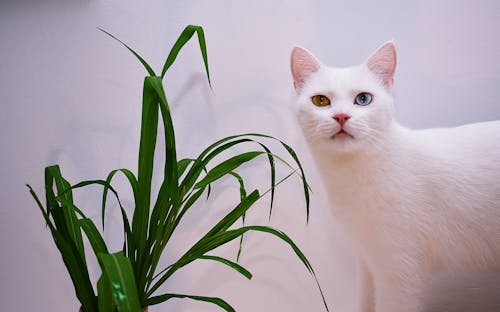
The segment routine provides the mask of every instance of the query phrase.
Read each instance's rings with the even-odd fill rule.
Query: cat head
[[[396,51],[393,42],[388,42],[380,47],[360,65],[347,68],[332,68],[324,65],[308,51],[299,47],[294,48],[291,55],[291,68],[295,89],[297,93],[297,107],[298,117],[304,133],[309,143],[337,152],[353,152],[382,142],[392,121],[394,112],[392,90],[396,61]]]

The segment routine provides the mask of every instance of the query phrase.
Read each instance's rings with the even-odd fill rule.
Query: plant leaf
[[[163,79],[166,73],[170,67],[174,62],[177,56],[184,45],[188,42],[195,32],[197,32],[200,49],[202,54],[205,67],[206,73],[210,87],[211,87],[211,83],[208,65],[208,60],[207,55],[205,38],[203,29],[201,26],[193,25],[188,25],[183,31],[175,43],[170,52],[165,63],[162,71],[161,78]]]
[[[28,184],[25,185],[28,187],[30,193],[34,199],[37,205],[41,211],[47,225],[53,234],[53,232],[57,230],[56,229],[49,217],[49,216],[47,212],[44,208],[41,202],[32,187]]]
[[[115,312],[115,307],[111,285],[108,278],[106,274],[102,274],[97,283],[98,297],[98,302],[99,312]]]
[[[165,295],[156,296],[148,299],[147,302],[148,305],[153,305],[158,304],[173,298],[188,298],[194,300],[207,302],[212,303],[222,308],[226,311],[231,312],[236,312],[233,307],[228,304],[227,302],[222,299],[214,297],[197,296],[180,294],[163,294]]]
[[[67,241],[66,238],[57,231],[53,232],[54,241],[62,257],[67,270],[72,280],[76,295],[83,307],[85,311],[96,311],[97,307],[97,300],[90,280],[89,275],[85,261],[81,257],[74,243]]]
[[[161,79],[158,77],[147,77],[145,83],[149,84],[157,99],[161,113],[164,131],[165,145],[165,155],[164,176],[150,220],[150,234],[145,246],[144,258],[139,255],[139,262],[140,272],[138,276],[142,276],[138,280],[140,289],[145,289],[147,282],[145,278],[150,272],[156,268],[156,264],[166,244],[166,242],[172,233],[172,223],[180,208],[181,195],[179,190],[178,181],[178,166],[176,152],[175,135],[169,107],[163,88]],[[151,252],[148,252],[151,246],[155,249]]]
[[[108,278],[112,288],[113,297],[116,305],[119,311],[130,312],[140,312],[141,308],[132,267],[130,260],[121,252],[111,254],[98,254],[102,267],[103,272]]]
[[[238,174],[234,172],[229,173],[236,178],[239,183],[240,187],[240,200],[244,200],[242,199],[246,197],[246,191],[243,178]],[[243,249],[243,245],[244,235],[241,235],[236,260],[238,262],[240,258]],[[243,227],[245,224],[246,213],[244,213],[241,218],[242,218]]]
[[[84,310],[89,311],[97,309],[97,302],[85,262],[82,237],[81,232],[73,206],[73,198],[71,192],[66,192],[65,189],[69,188],[69,183],[62,176],[58,165],[45,167],[45,184],[47,209],[45,210],[32,188],[29,186],[30,191],[41,211],[53,237],[53,239],[62,257],[63,261],[73,283],[75,292],[78,299],[81,303]],[[60,195],[66,203],[60,206],[57,199]],[[59,195],[57,198],[54,192],[53,187],[55,183]],[[49,219],[51,215],[54,222]],[[71,227],[71,232],[68,228]]]
[[[125,210],[122,205],[117,192],[107,181],[101,180],[86,180],[88,181],[83,181],[72,186],[68,188],[65,192],[73,189],[84,187],[90,185],[96,184],[101,185],[108,189],[112,191],[116,198],[118,203],[121,210],[122,217],[124,229],[125,240],[129,246],[129,255],[131,259],[135,259],[133,258],[135,248],[134,235],[131,230],[129,221]],[[78,210],[78,208],[71,203],[72,208],[83,216],[82,212]],[[58,197],[58,201],[67,203],[70,203],[63,198]]]
[[[195,161],[195,160],[190,158],[187,158],[179,160],[177,165],[178,167],[178,175],[181,176],[182,176],[185,171],[189,165]]]
[[[234,262],[227,259],[221,257],[215,256],[203,255],[205,256],[201,256],[197,259],[200,259],[211,260],[219,262],[232,268],[237,271],[243,275],[248,279],[252,279],[252,274],[246,269],[240,265]]]
[[[246,152],[230,158],[224,161],[209,171],[205,177],[199,182],[195,186],[195,188],[199,188],[203,187],[229,173],[243,164],[253,159],[258,156],[263,154],[263,152],[257,151],[250,152]]]
[[[132,221],[132,230],[135,236],[135,242],[137,249],[137,264],[135,268],[137,280],[143,270],[144,257],[146,257],[145,248],[147,240],[150,210],[152,176],[153,176],[154,156],[157,138],[159,108],[158,104],[159,100],[155,91],[151,84],[151,77],[146,77],[144,81],[142,107],[142,114],[140,144],[139,150],[138,191],[135,208]],[[140,289],[143,286],[139,285]]]
[[[98,29],[117,41],[127,48],[130,52],[132,52],[136,57],[143,65],[151,77],[152,76],[156,76],[155,72],[153,70],[147,62],[137,53],[126,44],[110,33],[103,29],[98,27]]]
[[[220,232],[225,231],[231,226],[260,198],[259,191],[255,190],[246,197],[228,214],[211,229],[204,237],[208,237]]]
[[[201,173],[206,167],[209,162],[215,157],[219,154],[227,150],[233,146],[246,142],[251,142],[251,139],[241,139],[226,143],[225,142],[231,140],[231,137],[227,137],[211,145],[202,152],[197,158],[180,184],[180,188],[187,192],[195,183]],[[221,145],[222,143],[226,144]]]
[[[185,213],[199,198],[205,190],[205,188],[204,187],[199,189],[188,197],[187,196],[187,200],[184,205],[181,211],[178,215],[176,219],[177,220],[176,223],[178,223],[181,219]]]
[[[154,293],[176,270],[184,266],[202,256],[217,246],[213,246],[213,236],[220,232],[223,232],[238,220],[241,215],[251,207],[254,202],[260,198],[257,189],[243,200],[227,215],[222,219],[204,236],[196,243],[175,263],[171,266],[147,292],[148,297]]]
[[[108,250],[104,241],[102,237],[93,222],[88,218],[84,218],[78,220],[81,227],[84,231],[93,249],[96,256],[100,253],[108,254]]]
[[[243,233],[247,231],[257,231],[261,232],[268,233],[277,237],[286,243],[292,248],[296,255],[301,261],[313,277],[315,281],[323,301],[326,311],[330,311],[327,303],[322,289],[312,266],[307,258],[297,245],[293,241],[290,237],[283,232],[267,226],[247,226],[233,231],[240,231]]]
[[[58,197],[63,197],[65,201],[60,208],[57,204],[51,204],[54,208],[59,210],[61,214],[64,217],[65,229],[62,230],[67,233],[75,245],[83,260],[85,260],[84,248],[81,231],[78,223],[76,214],[72,207],[68,207],[68,204],[73,206],[73,199],[70,185],[63,177],[58,165],[54,165],[46,168],[45,174],[47,178],[46,179],[49,183],[46,188],[52,189],[54,182],[56,186]],[[49,199],[52,201],[56,200],[52,194]],[[59,222],[60,225],[63,222]]]
[[[164,129],[165,143],[165,152],[164,183],[166,183],[169,196],[174,204],[174,205],[179,201],[178,182],[178,171],[175,139],[175,135],[169,107],[164,91],[161,79],[157,77],[148,77],[147,79],[154,90],[159,101],[159,106],[161,111]]]
[[[307,181],[305,175],[303,168],[294,150],[287,144],[282,141],[279,141],[282,145],[288,152],[292,157],[299,167],[301,174],[303,185],[303,189],[306,202],[306,206],[307,222],[309,222],[310,208],[310,201],[309,186]]]
[[[111,185],[111,181],[117,172],[120,172],[124,174],[128,180],[133,192],[134,200],[137,201],[138,186],[137,179],[133,173],[127,169],[124,168],[120,169],[116,169],[110,172],[105,180],[108,185],[104,185],[102,200],[101,217],[102,227],[104,231],[105,210],[107,199],[107,194],[109,189]],[[114,191],[115,196],[118,198],[116,191]]]
[[[265,151],[268,157],[269,165],[270,165],[271,177],[271,188],[270,186],[271,192],[271,196],[269,214],[269,220],[271,219],[273,207],[275,190],[276,178],[274,157],[269,148],[260,142],[259,144]]]

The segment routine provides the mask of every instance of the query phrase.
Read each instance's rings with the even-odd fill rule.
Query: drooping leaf
[[[242,199],[246,197],[246,191],[243,178],[238,174],[234,172],[229,173],[236,178],[239,183],[240,187],[240,200],[244,200]],[[241,235],[236,260],[238,263],[241,256],[243,247],[243,245],[244,235]],[[241,215],[243,226],[245,225],[246,213],[245,213]]]
[[[47,212],[44,208],[34,190],[28,184],[27,186],[35,201],[39,207],[50,230],[57,248],[60,252],[64,263],[73,283],[76,295],[84,307],[91,309],[96,306],[95,297],[89,277],[87,269],[85,265],[81,265],[84,263],[73,241],[67,239],[68,237],[61,234],[52,222]],[[56,203],[55,196],[52,196],[50,201]]]
[[[203,151],[196,159],[194,163],[189,170],[180,184],[180,188],[187,191],[193,186],[198,179],[201,173],[206,167],[209,162],[218,155],[236,145],[246,142],[251,142],[251,139],[241,139],[229,142],[231,137],[226,138],[215,143],[210,146]]]
[[[309,186],[307,182],[303,168],[298,157],[293,149],[287,144],[282,141],[280,141],[280,142],[292,157],[296,163],[299,167],[300,170],[303,183],[303,189],[306,202],[306,210],[307,222],[309,222],[310,208],[310,201]]]
[[[260,198],[257,190],[255,190],[245,198],[228,214],[222,219],[196,243],[168,270],[164,273],[152,287],[148,290],[147,295],[149,297],[178,269],[184,266],[202,256],[216,247],[213,242],[214,241],[213,236],[228,229],[233,224],[240,218],[242,214],[250,208],[254,202]]]
[[[180,184],[181,189],[189,189],[194,184],[202,170],[202,168],[205,168],[209,161],[221,153],[236,145],[248,142],[254,142],[261,145],[264,148],[261,143],[251,139],[251,137],[264,138],[277,141],[282,145],[298,166],[303,185],[305,200],[306,198],[306,205],[307,221],[309,218],[309,211],[310,197],[309,192],[310,188],[304,173],[303,168],[294,150],[284,142],[271,136],[255,133],[248,133],[244,134],[229,136],[219,140],[207,147],[198,157]],[[290,167],[288,163],[280,157],[275,154],[267,154],[270,161],[272,185],[275,177],[273,177],[274,161],[274,157]],[[271,193],[272,201],[274,196],[273,192],[273,188],[271,188]]]
[[[186,158],[178,161],[178,175],[181,176],[182,176],[189,165],[195,161],[195,160],[190,158]]]
[[[46,176],[49,175],[47,181],[51,181],[45,186],[52,189],[54,183],[57,190],[57,197],[62,196],[67,204],[63,203],[61,207],[54,206],[54,208],[59,210],[65,221],[65,230],[74,244],[80,254],[82,259],[85,260],[84,248],[81,231],[77,219],[78,219],[74,210],[67,205],[73,205],[73,200],[70,185],[63,177],[58,165],[46,167]],[[51,200],[56,200],[52,196]]]
[[[111,186],[111,181],[117,172],[120,172],[124,174],[128,180],[133,192],[134,200],[135,201],[137,200],[138,186],[137,178],[135,176],[130,170],[123,168],[121,169],[116,169],[110,172],[105,180],[108,185]],[[104,187],[102,199],[101,216],[102,228],[104,229],[105,210],[106,206],[108,190],[111,188],[106,185]],[[116,191],[114,191],[115,196],[118,198]]]
[[[122,205],[119,197],[117,192],[107,181],[101,180],[86,180],[78,183],[68,188],[64,193],[70,190],[87,186],[96,184],[103,186],[111,191],[115,196],[121,210],[122,217],[124,229],[124,234],[126,243],[130,247],[129,250],[130,251],[129,256],[131,260],[135,259],[134,254],[135,247],[134,234],[131,230],[129,221],[125,210]],[[58,196],[57,201],[63,202],[67,205],[71,204],[74,211],[79,213],[80,215],[84,216],[82,212],[78,208],[68,201]],[[125,247],[124,250],[125,253]]]
[[[329,308],[325,298],[323,292],[313,268],[311,264],[307,258],[301,250],[293,241],[288,235],[281,231],[267,226],[247,226],[233,231],[239,231],[243,233],[249,231],[256,231],[261,232],[268,233],[278,238],[289,245],[295,253],[295,254],[301,261],[315,280],[317,286],[321,296],[326,311],[329,311]]]
[[[209,73],[208,62],[204,32],[202,26],[192,25],[188,25],[183,31],[172,48],[169,54],[165,63],[162,71],[161,78],[163,79],[167,71],[171,67],[178,55],[183,46],[189,41],[195,32],[197,32],[200,49],[202,54],[206,72],[210,87],[211,85],[210,75]]]
[[[30,193],[34,199],[41,212],[43,216],[47,226],[48,226],[52,233],[56,230],[52,222],[49,217],[48,213],[47,212],[44,208],[41,202],[36,193],[33,189],[29,184],[25,184],[28,188]]]
[[[237,155],[226,160],[221,163],[209,171],[205,177],[199,182],[195,186],[195,188],[199,188],[203,187],[229,173],[243,164],[257,157],[258,156],[263,154],[263,152],[255,151],[251,151],[253,152],[248,152]]]
[[[219,262],[223,264],[232,268],[243,275],[248,279],[252,279],[252,274],[246,269],[240,265],[234,262],[227,259],[221,257],[205,255],[198,258],[199,259],[211,260]]]
[[[143,65],[150,76],[156,76],[156,75],[153,70],[147,62],[137,53],[126,44],[110,33],[101,28],[98,28],[98,29],[117,41],[127,48],[129,51],[133,53],[136,57]]]

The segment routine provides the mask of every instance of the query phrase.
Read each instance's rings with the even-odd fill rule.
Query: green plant
[[[300,162],[292,148],[285,143],[270,136],[259,134],[246,134],[227,137],[216,142],[205,149],[197,158],[177,160],[174,131],[169,106],[163,89],[162,80],[183,46],[196,32],[203,58],[209,85],[210,81],[204,33],[200,26],[191,25],[186,27],[174,45],[168,56],[160,76],[156,74],[144,59],[129,47],[107,32],[103,31],[120,42],[132,52],[145,67],[149,75],[144,80],[138,170],[137,176],[129,169],[119,169],[111,171],[106,179],[85,181],[71,185],[63,176],[58,165],[49,166],[45,170],[45,208],[31,186],[27,185],[42,213],[73,282],[76,294],[85,312],[138,311],[143,307],[160,303],[173,298],[187,298],[213,303],[228,311],[235,311],[227,302],[219,298],[179,294],[154,295],[159,287],[169,279],[177,270],[198,259],[216,261],[233,269],[250,279],[252,275],[249,271],[236,262],[207,253],[239,237],[240,243],[238,258],[241,251],[243,235],[250,231],[267,233],[277,237],[290,246],[319,285],[311,265],[297,245],[282,231],[266,226],[248,226],[234,227],[235,222],[242,219],[255,202],[268,192],[271,198],[270,215],[272,211],[275,187],[299,170],[309,218],[309,188]],[[231,175],[238,181],[240,188],[240,202],[208,232],[175,262],[166,268],[158,271],[158,263],[166,246],[183,217],[203,193],[210,195],[210,185],[226,175]],[[107,194],[110,190],[117,199],[122,215],[124,238],[123,250],[111,254],[96,225],[74,204],[72,190],[94,184],[103,186],[102,209],[102,225],[104,230]],[[261,155],[266,156],[269,163],[271,176],[270,189],[262,195],[257,189],[247,193],[243,177],[234,170]],[[161,115],[165,141],[165,162],[162,182],[155,201],[151,202],[154,154],[156,147],[159,115]],[[127,178],[132,190],[135,204],[131,223],[115,189],[110,185],[116,173],[121,173]],[[82,230],[88,239],[102,271],[97,284],[97,296],[90,280],[84,249]],[[259,148],[226,159],[209,169],[212,160],[231,148],[244,143],[254,144]],[[280,143],[299,168],[295,169],[258,140],[274,140]],[[283,180],[276,181],[275,166],[276,159],[293,169]]]

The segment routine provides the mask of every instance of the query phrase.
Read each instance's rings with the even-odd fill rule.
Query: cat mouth
[[[355,138],[352,135],[343,129],[340,129],[339,131],[335,133],[332,137],[333,139],[338,138],[347,138],[345,137]]]

